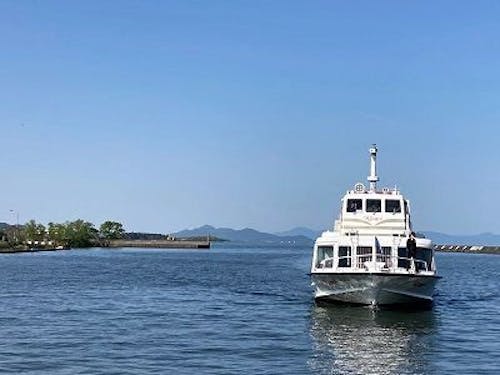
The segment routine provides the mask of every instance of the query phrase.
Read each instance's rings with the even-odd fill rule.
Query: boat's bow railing
[[[399,257],[396,259],[400,260],[404,260],[404,261],[409,263],[409,267],[405,267],[415,270],[422,270],[429,271],[428,263],[426,261],[419,259],[407,257]]]
[[[389,254],[379,254],[378,252],[374,262],[371,254],[349,255],[337,257],[328,257],[324,259],[319,263],[317,268],[323,269],[354,270],[360,271],[361,270],[373,272],[376,271],[394,271],[398,268],[405,268],[414,271],[430,271],[429,266],[427,262],[423,260],[407,257],[396,257],[396,263],[393,263],[393,257]],[[405,262],[400,266],[400,260]]]
[[[349,255],[345,256],[335,257],[328,257],[324,259],[318,264],[318,268],[350,268],[351,266],[351,260],[353,258]]]

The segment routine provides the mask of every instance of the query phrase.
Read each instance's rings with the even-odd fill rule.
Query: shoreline
[[[63,248],[0,248],[0,254],[34,253],[39,252],[48,252],[74,250],[83,250],[100,248],[107,249],[133,248],[154,249],[181,249],[206,250],[211,248],[211,241],[167,240],[114,240],[107,243],[89,247],[71,248],[67,247]],[[456,253],[481,254],[487,254],[500,255],[500,246],[456,245],[434,245],[435,252]]]
[[[148,248],[171,249],[209,249],[212,243],[208,240],[201,241],[193,240],[110,240],[102,244],[101,243],[102,247],[115,248],[131,247],[136,248]]]
[[[103,243],[96,243],[95,246],[76,248],[65,247],[47,248],[30,248],[26,247],[20,248],[0,248],[0,254],[32,253],[39,252],[68,251],[66,250],[83,250],[96,248],[113,249],[123,248],[166,249],[190,249],[197,250],[210,249],[211,245],[210,241],[175,240],[114,240]]]

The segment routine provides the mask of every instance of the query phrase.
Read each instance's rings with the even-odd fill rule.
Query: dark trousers
[[[407,270],[410,269],[412,260],[414,260],[416,256],[416,250],[414,249],[410,249],[409,248],[407,257],[411,259],[407,260]]]

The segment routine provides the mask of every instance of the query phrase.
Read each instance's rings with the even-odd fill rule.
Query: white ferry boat
[[[315,289],[315,300],[371,305],[390,305],[397,304],[432,303],[435,283],[440,278],[437,274],[433,248],[431,240],[417,237],[412,245],[414,254],[408,255],[407,241],[412,231],[409,203],[397,188],[377,190],[376,160],[377,148],[374,144],[370,149],[371,163],[368,189],[361,183],[357,183],[352,190],[348,191],[341,201],[341,212],[332,230],[325,231],[315,242],[312,259],[311,272],[312,284]]]

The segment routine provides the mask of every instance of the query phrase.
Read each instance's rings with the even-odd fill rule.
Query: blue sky
[[[368,148],[373,141],[379,145],[379,173],[382,185],[399,186],[411,201],[416,229],[458,233],[499,232],[500,199],[495,198],[499,178],[500,112],[500,2],[494,1],[459,2],[339,1],[1,1],[0,6],[0,103],[1,167],[0,221],[15,221],[11,209],[19,212],[20,220],[61,221],[83,218],[98,224],[107,219],[121,220],[129,230],[169,232],[205,224],[276,231],[296,226],[331,227],[343,193],[357,181],[365,181],[368,173]]]

